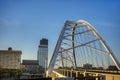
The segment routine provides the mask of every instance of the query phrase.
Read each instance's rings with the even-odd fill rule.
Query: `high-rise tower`
[[[46,70],[48,62],[48,39],[42,38],[42,40],[40,40],[40,43],[38,47],[38,53],[37,58],[39,65],[40,66],[45,70],[43,72]]]

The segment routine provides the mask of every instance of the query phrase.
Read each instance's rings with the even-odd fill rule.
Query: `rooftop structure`
[[[22,64],[25,65],[38,65],[38,61],[36,60],[23,60]]]
[[[23,69],[23,73],[26,73],[35,74],[39,73],[39,68],[38,61],[36,60],[23,60],[22,65],[24,66]]]
[[[10,48],[9,46],[8,50],[0,50],[0,67],[4,69],[20,69],[21,57],[22,51],[18,50],[12,50],[11,46]]]

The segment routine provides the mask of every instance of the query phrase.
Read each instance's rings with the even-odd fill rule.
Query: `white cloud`
[[[5,26],[15,26],[20,24],[20,22],[16,20],[11,19],[13,20],[7,19],[0,19],[0,25]]]
[[[114,24],[109,22],[99,22],[94,24],[98,25],[96,26],[100,26],[103,27],[101,26],[106,27],[114,27]]]
[[[102,23],[101,24],[101,25],[109,27],[113,27],[113,24],[108,22],[104,22]]]

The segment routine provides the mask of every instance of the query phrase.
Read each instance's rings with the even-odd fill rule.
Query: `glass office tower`
[[[48,39],[42,38],[44,39],[40,40],[40,43],[38,47],[38,54],[37,58],[39,65],[41,68],[41,70],[40,71],[44,73],[45,70],[46,72],[48,61]]]

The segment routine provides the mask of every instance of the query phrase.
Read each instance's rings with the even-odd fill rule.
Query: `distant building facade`
[[[116,66],[114,65],[111,65],[107,66],[106,70],[118,70]]]
[[[92,64],[84,64],[81,66],[85,69],[92,69]]]
[[[35,74],[39,73],[39,68],[38,61],[36,60],[23,60],[22,63],[23,69],[22,69],[24,74],[25,73]]]
[[[40,66],[44,69],[46,69],[47,68],[48,60],[47,61],[48,55],[48,39],[42,38],[44,39],[40,40],[40,43],[38,49],[37,58],[39,65]]]
[[[18,50],[12,50],[11,46],[10,48],[7,49],[9,50],[0,50],[0,68],[7,69],[20,69],[21,57],[22,51]]]

